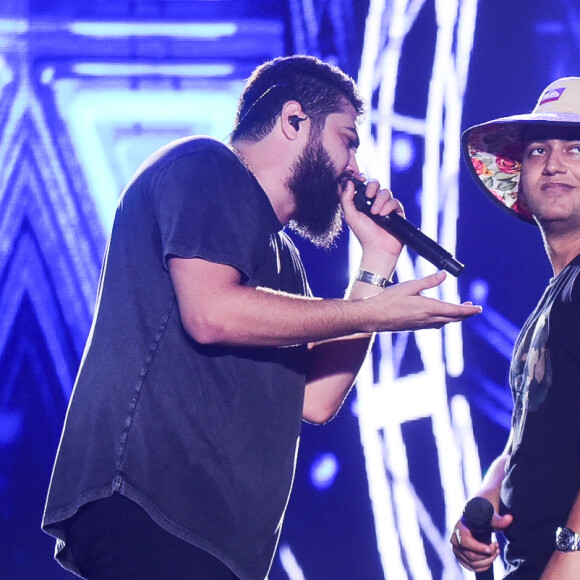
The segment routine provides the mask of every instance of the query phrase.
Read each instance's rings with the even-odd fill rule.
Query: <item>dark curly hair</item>
[[[239,100],[235,127],[230,137],[232,141],[237,140],[258,141],[269,133],[273,128],[284,104],[289,101],[294,100],[300,104],[316,129],[321,130],[328,115],[342,109],[346,99],[354,108],[359,118],[364,112],[364,105],[354,80],[337,67],[326,63],[312,56],[297,55],[276,58],[261,65],[252,73]]]

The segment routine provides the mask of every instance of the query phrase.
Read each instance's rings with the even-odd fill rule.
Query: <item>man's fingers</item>
[[[422,290],[433,288],[439,285],[446,279],[447,275],[446,271],[439,271],[435,273],[418,280],[416,281],[423,284]]]
[[[498,542],[493,542],[489,545],[476,541],[468,529],[459,521],[456,525],[450,538],[453,553],[458,562],[467,569],[473,572],[482,572],[489,569],[493,564],[494,560],[498,557],[500,551]]]
[[[453,546],[452,550],[457,560],[462,566],[471,571],[480,572],[487,570],[491,565],[492,567],[494,561],[499,554],[499,549],[494,550],[491,555],[487,554],[482,554],[476,551]]]
[[[481,306],[475,305],[471,302],[465,302],[461,304],[453,304],[445,302],[439,302],[441,308],[439,313],[440,317],[432,321],[435,323],[441,323],[441,325],[454,320],[461,320],[467,317],[482,312]],[[421,295],[421,292],[435,287],[439,285],[446,279],[447,273],[443,271],[439,271],[435,273],[420,279],[403,282],[399,286],[406,286],[407,294],[414,295]]]

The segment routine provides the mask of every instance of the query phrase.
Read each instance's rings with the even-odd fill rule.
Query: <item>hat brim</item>
[[[535,220],[518,199],[518,191],[523,148],[522,131],[527,126],[571,126],[580,128],[580,115],[565,113],[546,112],[511,116],[498,119],[471,127],[464,131],[461,137],[461,148],[470,173],[484,193],[503,210],[527,223],[536,224]]]

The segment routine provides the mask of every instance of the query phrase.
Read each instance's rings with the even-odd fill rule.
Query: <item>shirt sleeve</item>
[[[167,269],[167,260],[173,256],[184,258],[198,258],[235,267],[247,278],[251,278],[253,272],[267,248],[271,231],[275,229],[275,215],[264,192],[241,164],[230,153],[209,149],[203,149],[186,152],[167,163],[160,171],[152,184],[153,195],[162,242],[164,264]]]

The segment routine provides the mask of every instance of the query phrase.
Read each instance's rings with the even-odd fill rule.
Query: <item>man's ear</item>
[[[288,101],[283,107],[280,118],[281,126],[282,131],[286,137],[291,140],[295,140],[300,137],[300,128],[301,123],[308,120],[308,116],[304,112],[300,104],[296,101]]]

